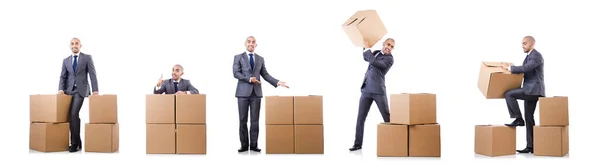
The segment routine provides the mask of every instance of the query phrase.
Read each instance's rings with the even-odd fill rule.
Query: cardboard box
[[[38,94],[34,95],[30,95],[30,122],[37,122],[58,123],[67,122],[68,113],[70,108],[70,105],[72,100],[72,96],[68,95],[49,94],[47,95]]]
[[[422,124],[433,124],[437,123],[436,112],[436,95],[428,93],[404,93],[400,94],[390,94],[390,122],[396,124],[405,124],[409,125]]]
[[[408,132],[409,136],[408,141],[408,155],[412,157],[441,157],[440,124],[428,124],[426,125],[412,125],[407,128],[409,128]]]
[[[294,125],[266,125],[266,154],[292,154],[295,152],[294,143]]]
[[[380,123],[382,124],[378,124],[377,131],[377,157],[408,157],[408,125],[401,125],[385,123]]]
[[[295,144],[294,146],[296,154],[324,154],[324,142],[323,125],[294,125],[295,129],[295,135],[294,139]]]
[[[475,125],[475,153],[483,155],[495,157],[496,156],[510,155],[515,154],[516,150],[516,128],[502,125]]]
[[[69,133],[69,123],[30,123],[29,148],[32,150],[43,152],[51,152],[68,151],[70,138]]]
[[[569,126],[568,101],[568,97],[558,96],[553,97],[541,97],[539,100],[539,112],[540,126]]]
[[[117,95],[100,95],[98,96],[89,96],[89,123],[94,124],[98,123],[102,124],[106,123],[107,124],[113,124],[118,123],[117,108],[118,110]]]
[[[189,95],[176,95],[175,103],[176,103],[175,109],[176,115],[176,123],[189,124],[206,124],[206,94],[191,94]]]
[[[175,124],[146,124],[146,154],[176,154],[176,130]]]
[[[503,99],[505,98],[504,94],[508,91],[514,89],[520,88],[523,80],[524,74],[512,74],[506,70],[502,69],[502,63],[507,63],[512,66],[512,63],[506,62],[482,62],[481,64],[479,77],[478,82],[478,87],[486,99]]]
[[[266,117],[265,121],[267,125],[293,125],[294,121],[294,115],[293,117],[294,111],[294,97],[290,96],[266,96],[265,105],[266,103],[265,112]]]
[[[387,29],[385,27],[376,10],[361,10],[356,12],[346,21],[342,25],[342,27],[354,46],[363,47],[363,40],[366,39],[370,43],[369,48],[371,47],[384,37],[387,33]]]
[[[308,96],[295,96],[293,101],[294,105],[293,110],[294,114],[294,124],[299,125],[299,124],[306,125],[323,125],[323,97],[315,95],[310,95]]]
[[[146,124],[175,124],[175,96],[173,95],[149,94],[151,95],[146,95]]]
[[[86,123],[85,126],[85,135],[84,146],[85,152],[104,152],[109,153],[118,151],[119,147],[119,123],[111,124],[94,124]]]
[[[569,151],[569,131],[568,126],[534,126],[534,140],[533,147],[535,156],[556,156],[561,157],[566,155]]]
[[[204,124],[176,124],[176,144],[177,154],[206,154],[206,125]]]

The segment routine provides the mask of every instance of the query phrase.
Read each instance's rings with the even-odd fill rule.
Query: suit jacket
[[[363,52],[363,59],[369,63],[368,69],[365,75],[361,89],[364,92],[372,93],[377,94],[386,94],[385,76],[389,70],[392,66],[394,62],[393,56],[391,54],[385,55],[378,50],[371,52],[371,50],[366,50],[368,51]],[[379,53],[377,57],[374,56]]]
[[[178,91],[188,91],[192,94],[199,94],[198,90],[191,84],[190,80],[182,79],[181,78],[178,85],[178,89],[176,92],[173,79],[166,79],[168,80],[163,80],[163,82],[158,90],[154,89],[154,94],[164,94],[162,93],[169,94],[174,94]]]
[[[544,65],[544,60],[541,54],[537,50],[533,49],[525,59],[522,66],[511,66],[510,71],[515,74],[521,73],[525,73],[524,74],[523,88],[526,95],[536,95],[540,96],[545,97],[545,92],[544,71],[543,69]]]
[[[91,86],[92,92],[98,92],[98,83],[94,63],[91,55],[85,54],[81,52],[78,57],[77,65],[76,70],[73,70],[73,59],[72,55],[64,59],[62,65],[59,84],[59,90],[63,90],[67,94],[72,96],[75,92],[74,87],[77,86],[77,93],[83,97],[87,97],[91,94],[88,79],[88,74],[91,81]]]
[[[261,97],[263,96],[262,91],[262,85],[250,83],[250,77],[256,77],[257,80],[262,82],[260,77],[262,76],[265,80],[273,86],[276,87],[279,80],[271,76],[268,72],[265,66],[264,58],[255,53],[254,54],[254,71],[251,67],[249,61],[249,55],[246,52],[236,55],[235,54],[233,65],[233,75],[238,81],[235,96],[238,97],[249,97],[254,90],[256,96]]]

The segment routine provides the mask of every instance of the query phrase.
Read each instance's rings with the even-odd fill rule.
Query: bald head
[[[184,72],[183,71],[183,67],[179,64],[177,64],[173,66],[172,71],[172,79],[177,80],[179,80],[180,79]]]
[[[81,44],[79,39],[74,37],[74,38],[71,39],[70,44],[71,49],[74,54],[76,54],[80,52]]]
[[[529,53],[530,51],[534,49],[535,41],[534,37],[530,36],[525,36],[522,41],[522,46],[525,53]]]
[[[391,54],[391,51],[394,49],[395,45],[395,40],[392,38],[387,38],[383,43],[382,50],[383,54]]]
[[[254,36],[251,36],[247,37],[247,38],[245,42],[246,50],[251,53],[253,53],[256,47],[257,46],[255,37]]]

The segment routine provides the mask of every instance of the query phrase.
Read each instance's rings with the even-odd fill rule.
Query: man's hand
[[[369,41],[365,38],[363,38],[363,48],[367,49],[370,48],[371,48]]]
[[[260,84],[262,83],[255,78],[257,77],[252,77],[250,78],[251,82],[252,83],[256,83]]]
[[[57,94],[63,94],[64,95],[65,94],[63,90],[59,90]]]
[[[506,70],[509,70],[507,69],[511,66],[507,63],[501,63],[501,67]]]
[[[184,91],[183,91],[179,91],[175,93],[178,95],[184,95],[188,93]]]
[[[289,88],[289,86],[287,86],[287,84],[283,81],[279,81],[277,84],[277,86],[281,86],[287,88]]]
[[[95,93],[94,91],[92,95],[96,95],[95,96],[99,95],[99,92],[97,90]]]
[[[161,76],[159,80],[158,81],[157,85],[155,86],[160,87],[162,85],[163,81],[163,76],[161,73]]]

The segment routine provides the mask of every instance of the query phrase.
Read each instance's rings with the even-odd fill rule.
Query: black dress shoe
[[[519,118],[515,119],[512,123],[508,124],[504,124],[507,126],[515,127],[516,126],[525,126],[525,123],[523,119]]]
[[[351,151],[356,151],[362,149],[362,146],[354,146],[349,149]]]
[[[238,149],[238,152],[245,152],[249,150],[248,147],[240,147],[242,148]]]
[[[74,145],[69,147],[69,152],[77,152],[81,150],[81,145]]]
[[[533,148],[529,147],[526,148],[522,150],[515,150],[519,153],[533,153]]]
[[[261,149],[257,147],[253,147],[249,149],[256,152],[261,152]]]

